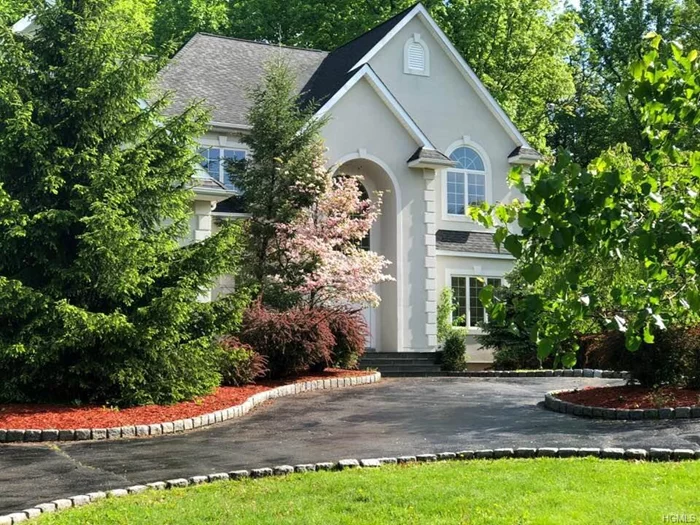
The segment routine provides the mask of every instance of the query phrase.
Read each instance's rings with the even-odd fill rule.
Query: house
[[[249,104],[246,92],[260,81],[265,63],[280,54],[297,74],[301,97],[318,103],[318,114],[331,117],[323,132],[330,166],[338,172],[362,175],[367,192],[384,191],[383,213],[370,232],[369,247],[394,262],[390,269],[395,281],[380,284],[381,306],[364,312],[371,331],[369,347],[381,352],[431,352],[437,349],[437,303],[440,289],[451,287],[457,304],[457,315],[470,330],[468,351],[472,365],[487,365],[492,359],[491,352],[480,349],[473,338],[486,314],[477,297],[485,283],[498,284],[514,264],[511,256],[496,249],[491,233],[465,216],[465,207],[472,203],[508,201],[517,196],[507,185],[507,174],[514,165],[530,166],[540,159],[421,4],[417,4],[332,52],[284,47],[198,33],[182,48],[162,74],[162,87],[174,91],[174,110],[183,109],[192,99],[204,99],[213,108],[211,129],[201,140],[204,163],[192,220],[192,241],[203,239],[217,231],[217,219],[240,216],[243,211],[224,169],[222,159],[244,157],[247,153],[242,139],[250,128],[245,119]],[[226,282],[212,294],[225,292]]]
[[[395,281],[380,284],[381,306],[365,311],[371,334],[368,346],[382,352],[434,352],[437,348],[437,305],[440,289],[451,287],[457,304],[457,316],[475,333],[486,315],[477,298],[484,283],[498,284],[513,265],[513,258],[495,248],[491,233],[465,216],[466,205],[482,202],[508,201],[516,196],[507,184],[507,174],[514,165],[528,166],[540,159],[421,4],[417,4],[332,52],[285,47],[197,33],[161,72],[160,85],[174,93],[173,111],[180,111],[193,99],[204,99],[212,110],[211,128],[201,139],[201,152],[205,159],[198,176],[189,242],[197,242],[216,233],[221,220],[243,215],[238,196],[224,169],[224,160],[248,156],[243,139],[250,129],[245,117],[249,108],[248,89],[260,82],[266,62],[281,55],[297,74],[299,90],[305,100],[314,100],[319,106],[317,114],[331,117],[323,132],[329,163],[338,173],[361,174],[368,194],[384,191],[383,213],[370,232],[369,247],[394,262],[390,269]],[[472,336],[468,350],[471,362],[477,366],[491,361],[490,352],[479,349]],[[231,283],[224,281],[210,295],[224,294]]]

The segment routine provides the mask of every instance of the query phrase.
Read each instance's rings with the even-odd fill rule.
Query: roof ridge
[[[351,44],[357,40],[364,37],[369,34],[381,28],[385,25],[395,20],[395,19],[404,17],[409,12],[422,3],[423,2],[418,1],[402,11],[392,16],[380,24],[361,34],[352,39],[340,46],[334,49],[331,53],[338,51]]]
[[[306,51],[310,52],[327,54],[330,52],[324,50],[309,48],[285,45],[277,44],[261,41],[252,40],[211,33],[203,32],[197,32],[194,36],[202,36],[222,39],[254,44],[271,47],[301,51]]]

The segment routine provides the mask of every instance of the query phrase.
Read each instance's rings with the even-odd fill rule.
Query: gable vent
[[[409,45],[408,52],[408,67],[414,70],[423,71],[425,68],[425,51],[423,47],[420,43],[414,42]]]

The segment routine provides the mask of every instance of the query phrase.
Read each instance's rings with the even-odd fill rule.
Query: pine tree
[[[151,56],[149,23],[138,0],[57,0],[54,5],[37,6],[38,33],[30,39],[0,27],[0,401],[75,400],[129,404],[174,402],[206,393],[219,384],[214,338],[221,313],[237,320],[224,304],[202,304],[196,299],[218,276],[233,269],[230,255],[237,241],[233,227],[204,242],[182,248],[193,195],[189,188],[196,158],[195,138],[204,132],[208,115],[196,105],[177,116],[164,115],[168,99],[149,90],[164,62]]]
[[[247,118],[252,128],[244,140],[251,152],[250,161],[234,162],[229,167],[232,180],[244,196],[246,209],[250,214],[249,231],[244,268],[241,273],[251,284],[257,287],[267,303],[282,307],[289,300],[275,283],[289,281],[292,275],[305,270],[289,264],[282,247],[274,244],[279,225],[290,224],[302,210],[311,206],[326,187],[327,173],[325,166],[324,147],[319,132],[327,120],[313,118],[314,107],[302,105],[296,84],[296,77],[280,57],[268,63],[261,83],[250,94],[252,105]]]

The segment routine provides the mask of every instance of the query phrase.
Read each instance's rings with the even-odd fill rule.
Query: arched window
[[[457,163],[455,167],[447,170],[447,185],[446,189],[447,203],[447,214],[464,216],[467,206],[476,205],[486,200],[487,190],[487,170],[484,160],[476,150],[467,146],[462,146],[453,151],[449,158]]]
[[[429,66],[430,60],[429,49],[425,42],[421,38],[419,34],[414,34],[406,43],[404,49],[404,73],[422,76],[429,76]]]

